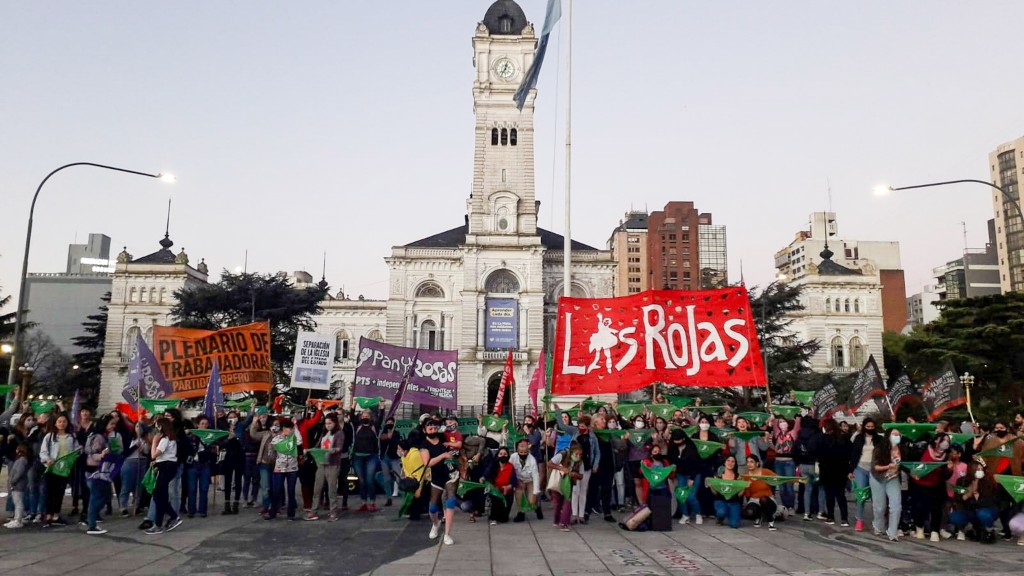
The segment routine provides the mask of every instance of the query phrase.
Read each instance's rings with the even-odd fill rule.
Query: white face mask
[[[897,435],[895,435],[890,437],[890,441],[893,446],[897,446],[900,444],[901,440],[901,436]]]
[[[975,478],[979,479],[983,479],[985,476],[985,471],[980,469],[975,472]]]
[[[711,424],[704,422],[706,423],[700,423],[699,425],[699,429],[703,431],[707,431],[711,428]]]
[[[634,422],[634,426],[636,429],[640,429],[644,428],[645,424],[642,420],[638,420]]]

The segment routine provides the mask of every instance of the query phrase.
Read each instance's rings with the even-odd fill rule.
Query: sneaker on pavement
[[[437,538],[439,534],[439,525],[437,524],[433,524],[431,529],[429,533],[429,539],[433,540]]]
[[[823,513],[819,513],[816,515],[816,519],[819,520],[826,520],[827,518]]]
[[[331,512],[328,516],[328,521],[332,522],[336,521],[340,518],[339,517],[337,513]]]
[[[918,526],[915,530],[914,538],[919,539],[925,539],[925,537],[924,528]]]
[[[603,518],[604,521],[609,522],[615,522],[615,518],[612,515],[608,514],[610,515],[605,515]]]
[[[965,541],[966,539],[965,533],[962,531],[958,531],[956,535],[956,540],[961,541]]]
[[[446,534],[443,539],[443,543],[447,546],[452,545],[454,544],[454,540],[451,536]]]
[[[684,525],[688,525],[690,522],[690,518],[687,516],[683,516],[679,523],[679,524]]]
[[[378,509],[375,504],[376,503],[370,503],[368,507],[368,511],[372,513],[374,513],[378,511]]]
[[[160,527],[155,525],[145,530],[145,534],[150,535],[156,535],[161,534],[165,531]]]
[[[183,522],[183,520],[180,516],[169,522],[165,530],[167,532],[169,532],[180,526]]]
[[[811,520],[811,516],[810,515],[805,513],[803,516],[803,520],[805,521],[809,521]]]
[[[91,535],[102,535],[107,533],[107,530],[97,527],[93,527],[95,528],[89,528],[86,532],[86,534]]]
[[[703,523],[703,517],[701,514],[697,514],[695,518],[695,524],[698,525],[702,525]]]
[[[841,522],[840,526],[843,527],[848,527],[851,525],[845,520]]]
[[[940,537],[938,532],[933,531],[930,536],[930,542],[938,542],[940,541]]]
[[[360,512],[364,512],[368,511],[368,505],[364,503],[355,511]]]
[[[148,519],[145,519],[138,527],[138,529],[143,530],[147,530],[153,527],[154,523]]]
[[[129,516],[129,511],[125,509],[124,509],[120,511],[120,516],[123,518],[125,518]]]
[[[771,531],[775,531],[777,530],[774,522],[769,522],[768,525],[768,530]]]
[[[317,512],[310,511],[310,512],[306,514],[304,519],[308,521],[314,521],[319,520],[319,516],[315,513]]]
[[[14,521],[15,520],[11,520],[4,525],[5,528],[12,529],[16,529],[21,528],[23,527],[23,523]]]
[[[953,535],[953,534],[942,528],[939,532],[941,538],[944,539],[950,539]]]
[[[864,524],[863,520],[857,520],[855,524],[855,531],[860,532],[864,531]]]

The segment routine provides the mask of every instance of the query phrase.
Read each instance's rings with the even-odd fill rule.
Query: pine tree
[[[822,345],[816,340],[800,341],[792,331],[793,313],[805,309],[800,301],[801,287],[779,282],[773,282],[751,296],[751,307],[762,353],[766,358],[768,380],[774,401],[790,390],[813,390],[825,384],[821,377],[810,370],[810,360]]]

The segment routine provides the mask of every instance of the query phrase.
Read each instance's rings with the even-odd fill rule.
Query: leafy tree
[[[224,270],[219,282],[176,291],[177,302],[171,313],[177,320],[175,326],[212,330],[241,325],[256,321],[268,321],[270,325],[271,356],[275,385],[281,392],[288,387],[298,331],[312,331],[316,326],[313,316],[322,310],[318,303],[328,294],[329,288],[325,283],[311,288],[296,289],[286,277],[270,274],[248,273],[234,274]]]
[[[882,338],[884,361],[884,368],[888,376],[889,383],[891,383],[902,375],[906,373],[906,355],[905,346],[910,336],[891,331],[887,331],[882,333]]]
[[[70,356],[61,351],[45,333],[39,330],[32,329],[22,333],[22,344],[23,352],[19,356],[19,362],[26,363],[34,368],[30,390],[32,394],[56,395],[62,397],[72,396],[74,392],[71,382],[71,371],[72,361]]]
[[[11,312],[0,314],[0,343],[6,343],[13,344],[16,314],[16,310]],[[0,371],[2,383],[6,384],[6,378],[10,365],[10,355],[4,354],[0,356]],[[4,309],[10,304],[14,304],[12,295],[0,296],[0,310]],[[35,323],[28,321],[22,323],[22,335],[24,336],[27,330],[35,326]]]
[[[83,405],[93,405],[98,396],[101,374],[100,367],[104,353],[107,326],[108,310],[111,295],[109,291],[100,299],[104,303],[98,309],[100,313],[88,316],[86,321],[82,323],[85,335],[72,338],[74,345],[84,350],[73,355],[74,364],[79,367],[73,378],[72,383],[75,389],[81,390],[81,401]]]
[[[968,371],[976,377],[972,392],[972,400],[979,409],[1000,414],[1024,402],[1024,293],[1010,293],[975,298],[948,300],[944,304],[940,318],[912,334],[905,343],[905,358],[909,374],[914,381],[924,381],[928,375],[938,371],[946,360],[951,360],[960,372]]]

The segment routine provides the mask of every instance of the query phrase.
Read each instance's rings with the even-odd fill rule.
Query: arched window
[[[372,329],[367,335],[367,339],[381,342],[383,341],[383,337],[380,331],[376,329]]]
[[[859,337],[852,337],[849,344],[850,354],[850,366],[854,368],[859,368],[865,365],[865,353],[862,342]]]
[[[499,137],[499,132],[497,128],[493,128],[491,132],[491,145],[498,145]]]
[[[419,348],[424,349],[434,350],[438,349],[438,332],[436,323],[432,320],[427,319],[421,324],[420,331],[420,337],[418,345]]]
[[[166,287],[161,287],[160,289],[158,302],[162,304],[166,302],[167,300],[167,291]]]
[[[487,278],[485,284],[485,289],[488,293],[509,294],[513,294],[518,293],[520,289],[518,280],[514,274],[506,269],[499,269],[490,274]]]
[[[860,308],[859,299],[854,299],[853,303],[854,307],[854,312],[856,313],[860,313]]]
[[[136,326],[132,326],[127,331],[125,335],[123,349],[123,353],[126,357],[130,357],[134,351],[136,341],[138,336],[141,336],[142,332],[140,327]]]
[[[832,302],[831,298],[826,298],[825,306],[825,310],[826,312],[830,311],[832,306]]]
[[[843,342],[841,337],[837,336],[832,339],[830,347],[831,349],[831,366],[836,368],[845,366],[844,361],[844,355]]]
[[[847,313],[851,312],[850,300],[846,298],[844,305],[844,311]]]
[[[138,295],[137,290],[134,286],[129,289],[129,297],[128,301],[131,302],[137,302],[138,300]]]
[[[416,294],[416,298],[444,298],[444,292],[440,285],[433,281],[423,282],[417,289]]]
[[[350,350],[351,342],[349,334],[344,329],[336,334],[336,349],[335,360],[338,361],[345,360],[350,358]]]
[[[154,328],[150,327],[146,329],[144,339],[147,344],[152,348],[153,340],[153,329]]]
[[[158,294],[157,289],[156,287],[151,287],[149,293],[149,300],[147,300],[151,303],[156,303],[157,301]]]
[[[514,128],[510,130],[510,145],[512,146],[516,146],[517,144],[517,129]]]
[[[834,312],[838,312],[837,313],[841,311],[841,300],[837,298],[834,303]]]
[[[509,15],[504,15],[499,18],[499,29],[501,33],[510,33],[512,26],[512,19]]]
[[[501,145],[504,146],[508,144],[508,130],[504,128],[502,128],[500,134]]]
[[[138,295],[138,301],[139,303],[143,303],[147,302],[147,288],[142,286],[139,290]]]

